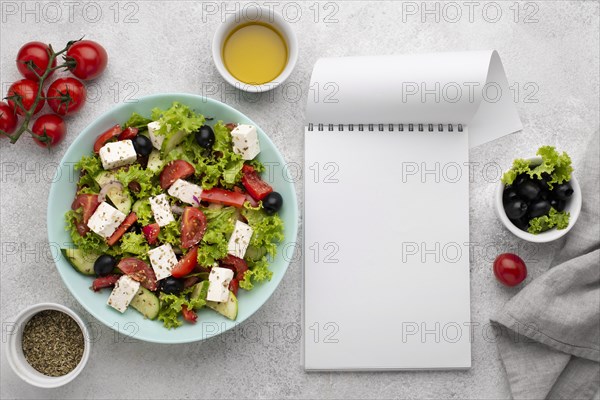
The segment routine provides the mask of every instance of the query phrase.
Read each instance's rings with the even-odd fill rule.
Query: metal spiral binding
[[[420,124],[416,124],[409,123],[405,128],[405,124],[387,124],[388,128],[388,131],[393,132],[397,128],[399,132],[404,132],[406,128],[409,132],[417,131],[422,132],[426,131],[430,132],[434,132],[435,124],[426,124],[428,125]],[[338,131],[343,131],[347,129],[349,131],[355,131],[355,125],[358,131],[364,131],[366,126],[367,130],[371,132],[375,130],[375,124],[337,124]],[[454,132],[455,128],[459,132],[463,132],[463,125],[459,124],[455,125],[451,124],[437,124],[437,132],[444,132],[447,127],[447,132]],[[317,131],[325,131],[325,124],[319,123],[316,128]],[[308,123],[308,131],[314,131],[315,127],[313,123]],[[327,124],[327,131],[333,131],[335,124]],[[384,131],[385,124],[377,124],[378,131]]]

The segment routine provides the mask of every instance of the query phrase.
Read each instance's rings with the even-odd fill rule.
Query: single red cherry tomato
[[[127,231],[137,220],[137,216],[135,212],[131,212],[116,230],[111,237],[107,239],[107,245],[112,246],[118,242],[121,238]]]
[[[244,165],[242,169],[242,178],[241,180],[243,185],[248,192],[255,200],[260,201],[270,193],[273,191],[272,187],[261,179],[259,175],[252,166],[248,165]]]
[[[214,188],[209,190],[203,190],[201,194],[201,200],[213,203],[227,205],[236,207],[241,208],[246,200],[245,194],[239,192],[229,191],[224,189],[218,188]]]
[[[18,52],[16,60],[17,68],[24,77],[38,82],[39,76],[44,74],[49,64],[50,58],[50,50],[47,44],[37,41],[30,42],[23,45]],[[28,65],[28,61],[33,63],[34,71]],[[52,67],[56,67],[56,59],[53,59]],[[48,76],[52,75],[53,71],[51,71]]]
[[[203,237],[207,229],[207,219],[203,212],[197,208],[191,207],[186,207],[183,212],[181,224],[181,244],[183,248],[188,248],[197,244],[198,244]]]
[[[92,284],[92,288],[94,291],[98,291],[102,289],[103,288],[113,287],[120,278],[123,275],[114,274],[96,278],[93,282]]]
[[[86,101],[86,89],[82,82],[74,78],[68,77],[66,78],[59,78],[52,83],[48,89],[47,93],[48,103],[52,110],[59,115],[70,115],[76,113],[82,108]]]
[[[142,230],[147,242],[151,245],[155,244],[158,238],[160,231],[160,227],[157,223],[153,223],[143,227]]]
[[[193,165],[183,160],[176,160],[170,162],[165,166],[160,175],[159,179],[161,188],[164,190],[168,189],[177,179],[183,179],[188,177],[194,174],[195,172]]]
[[[16,130],[18,122],[18,118],[15,113],[13,108],[5,102],[0,102],[0,130],[8,134],[12,134]],[[0,137],[7,137],[4,135],[0,135]]]
[[[115,125],[99,136],[95,141],[93,149],[96,154],[99,153],[100,149],[108,142],[117,137],[121,133],[121,129],[120,125]]]
[[[13,110],[19,115],[24,115],[23,109],[17,105],[17,103],[14,98],[9,98],[13,96],[20,97],[23,107],[28,111],[33,107],[39,88],[39,84],[35,81],[27,79],[23,79],[13,83],[9,88],[7,96],[8,98],[8,103]],[[42,97],[38,102],[34,112],[34,114],[38,113],[43,108],[45,101]],[[44,96],[43,89],[40,93],[43,98]]]
[[[176,278],[180,278],[185,276],[191,273],[197,264],[198,250],[197,246],[193,246],[179,261],[174,267],[171,272],[172,276]]]
[[[55,114],[44,114],[35,121],[31,129],[34,135],[40,137],[40,140],[34,137],[34,141],[40,146],[45,148],[48,147],[53,147],[61,142],[66,135],[67,131],[66,125],[63,119],[59,116]]]
[[[89,80],[94,79],[101,75],[106,68],[108,61],[108,56],[106,50],[99,44],[90,40],[83,40],[75,43],[69,47],[65,58],[67,62],[71,64],[69,68],[72,74],[83,80]]]
[[[118,269],[140,283],[144,287],[149,290],[154,291],[157,289],[157,283],[156,276],[152,268],[143,261],[132,257],[121,259],[117,265]]]
[[[126,140],[130,140],[134,138],[137,134],[138,132],[138,128],[132,127],[128,127],[119,134],[118,139],[119,141]]]
[[[182,312],[183,318],[187,321],[191,323],[196,323],[197,319],[197,315],[195,311],[193,310],[188,309],[186,305],[182,305]]]
[[[509,253],[502,253],[495,260],[493,266],[494,273],[498,281],[507,286],[515,286],[522,282],[527,276],[527,269],[523,260],[517,255]]]

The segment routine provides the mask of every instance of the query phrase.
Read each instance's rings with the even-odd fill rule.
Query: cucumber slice
[[[162,169],[164,165],[164,161],[160,158],[160,154],[158,150],[153,150],[150,154],[148,159],[147,168],[149,170],[155,173],[159,172]]]
[[[161,148],[160,153],[161,158],[166,158],[166,155],[184,140],[188,133],[182,130],[177,132],[170,137],[165,139],[162,144]]]
[[[157,317],[160,309],[160,303],[158,298],[153,292],[141,286],[139,290],[136,294],[130,303],[130,307],[131,306],[142,314],[145,318],[153,320]]]
[[[85,275],[94,275],[94,264],[99,255],[91,253],[86,253],[79,249],[68,248],[60,249],[62,253],[72,266],[79,272]]]
[[[230,291],[229,298],[227,302],[217,302],[207,301],[207,307],[211,308],[229,319],[234,320],[237,318],[238,310],[238,302],[236,296]]]
[[[194,299],[199,299],[206,300],[207,295],[209,286],[209,282],[210,281],[206,280],[198,283],[194,285],[193,290],[191,294],[191,298]]]
[[[93,179],[101,186],[103,186],[107,184],[112,181],[116,180],[116,172],[112,171],[102,171],[98,173],[98,175]]]
[[[132,206],[132,199],[130,194],[128,190],[120,190],[119,188],[115,188],[110,190],[107,194],[107,196],[116,208],[120,211],[127,215],[130,213]]]

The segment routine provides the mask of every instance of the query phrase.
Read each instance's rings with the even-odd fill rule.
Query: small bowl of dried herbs
[[[55,388],[66,384],[74,379],[84,368],[88,360],[91,346],[89,332],[84,322],[76,312],[64,306],[53,303],[41,303],[29,307],[21,312],[17,317],[7,333],[6,353],[9,364],[17,375],[25,381],[35,386],[46,388]]]

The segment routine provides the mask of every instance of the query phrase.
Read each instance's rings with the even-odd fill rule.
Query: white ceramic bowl
[[[495,195],[495,207],[496,213],[506,228],[516,236],[527,241],[537,243],[544,243],[553,241],[559,239],[570,231],[575,224],[579,216],[582,203],[582,196],[580,187],[574,175],[572,173],[570,182],[574,192],[567,204],[564,211],[570,212],[569,225],[564,229],[560,230],[553,228],[547,231],[535,235],[527,232],[520,229],[511,222],[507,216],[503,204],[503,193],[505,185],[499,181]],[[533,165],[541,163],[542,159],[540,157],[528,158],[528,160]]]
[[[298,56],[298,43],[296,35],[291,26],[283,17],[268,8],[257,6],[253,7],[244,7],[234,14],[229,15],[225,22],[221,24],[214,34],[212,45],[212,53],[213,61],[219,73],[228,83],[241,90],[254,93],[264,92],[275,88],[285,81],[289,76],[293,70],[296,64]],[[224,42],[230,32],[238,26],[250,22],[262,22],[270,25],[276,28],[282,35],[288,46],[288,58],[286,66],[279,76],[269,83],[258,85],[253,85],[239,81],[226,69],[222,56],[222,50]]]
[[[84,368],[89,358],[91,343],[89,333],[85,323],[79,315],[74,311],[62,305],[51,303],[41,303],[31,306],[22,311],[16,318],[14,322],[14,329],[7,336],[5,351],[8,362],[15,373],[26,382],[32,385],[43,388],[55,388],[66,384],[75,379]],[[82,357],[76,368],[67,374],[59,377],[51,377],[43,374],[33,368],[26,360],[22,350],[22,336],[25,325],[35,314],[47,310],[55,310],[63,312],[75,320],[81,329],[84,339],[84,349]]]

